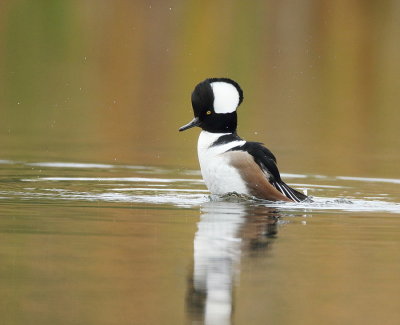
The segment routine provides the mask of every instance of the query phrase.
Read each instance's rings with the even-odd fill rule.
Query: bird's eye
[[[212,113],[211,110],[209,110],[205,113],[208,115],[210,115]]]

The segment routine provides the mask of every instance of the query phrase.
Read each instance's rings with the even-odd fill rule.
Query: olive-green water
[[[398,324],[400,320],[400,130],[399,53],[400,8],[397,0],[372,3],[361,1],[268,1],[253,3],[238,1],[127,1],[103,2],[10,0],[0,3],[0,324],[320,324]],[[239,109],[239,134],[246,139],[264,142],[275,154],[285,182],[313,196],[313,203],[270,203],[235,197],[211,198],[202,180],[196,157],[197,129],[178,134],[177,128],[191,120],[190,94],[197,81],[214,76],[230,77],[240,82],[246,98]]]

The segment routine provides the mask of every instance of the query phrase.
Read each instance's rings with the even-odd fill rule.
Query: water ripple
[[[47,181],[64,182],[62,181],[71,182],[75,181],[92,182],[127,182],[162,183],[186,182],[199,183],[203,183],[202,179],[175,179],[167,178],[169,179],[157,178],[130,177],[39,177],[35,178],[29,178],[21,179],[21,181],[28,182]]]
[[[135,204],[168,204],[183,207],[195,207],[209,201],[210,197],[198,170],[191,170],[161,167],[126,165],[116,165],[97,163],[43,162],[21,162],[6,160],[0,160],[0,164],[4,165],[3,169],[19,167],[23,176],[19,178],[3,176],[0,180],[0,200],[17,200],[54,201],[59,200],[73,202],[83,201],[92,202],[121,202]],[[296,203],[278,202],[271,202],[240,198],[248,204],[261,204],[287,211],[320,212],[340,211],[349,212],[379,212],[400,213],[400,204],[396,202],[397,189],[385,184],[400,184],[400,179],[340,176],[332,177],[321,175],[313,175],[291,174],[281,174],[285,179],[289,179],[289,184],[301,190],[308,190],[309,195],[313,195],[313,202]],[[221,200],[232,200],[225,196]],[[32,167],[42,167],[39,171]],[[291,178],[297,183],[290,183]],[[181,178],[187,175],[191,178]],[[215,196],[210,199],[215,200]]]

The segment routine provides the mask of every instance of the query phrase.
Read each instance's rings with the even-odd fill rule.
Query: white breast
[[[232,192],[249,195],[249,192],[237,169],[230,165],[228,155],[224,155],[225,152],[230,149],[237,146],[243,145],[246,141],[242,140],[235,141],[215,146],[209,147],[221,136],[226,135],[230,133],[213,133],[202,131],[198,140],[198,156],[202,175],[206,185],[211,193],[220,195]]]

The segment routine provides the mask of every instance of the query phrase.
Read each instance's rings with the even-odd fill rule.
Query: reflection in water
[[[202,205],[200,219],[194,241],[194,265],[190,280],[187,298],[187,312],[192,321],[202,321],[206,324],[230,324],[233,307],[233,287],[235,276],[238,272],[242,250],[253,253],[262,251],[269,247],[277,232],[278,213],[276,209],[260,206],[252,206],[237,202],[209,202]]]

